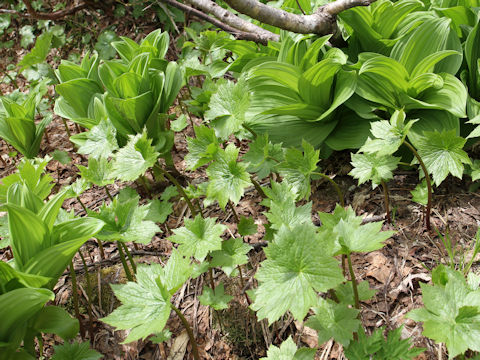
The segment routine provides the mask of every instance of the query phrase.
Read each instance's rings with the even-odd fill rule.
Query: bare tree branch
[[[243,40],[247,40],[252,41],[266,45],[269,39],[259,36],[259,34],[250,32],[242,31],[238,29],[228,25],[208,15],[203,12],[179,2],[175,0],[160,0],[171,6],[193,15],[214,25],[221,29],[234,35],[236,39]]]
[[[265,42],[270,41],[279,41],[279,35],[275,34],[237,16],[231,12],[221,7],[213,1],[209,0],[186,0],[184,1],[198,8],[206,13],[211,14],[224,23],[239,30],[250,33],[258,34],[256,35]]]
[[[39,13],[35,11],[31,4],[30,0],[23,0],[28,12],[28,16],[34,19],[43,20],[58,20],[75,13],[88,7],[89,5],[86,3],[82,3],[76,6],[66,9],[50,13]]]
[[[267,24],[286,30],[298,33],[311,33],[321,35],[332,33],[336,30],[336,15],[342,11],[358,6],[368,6],[376,0],[338,0],[318,8],[314,14],[308,15],[299,15],[266,5],[256,0],[225,0],[226,3],[235,10],[261,22]]]

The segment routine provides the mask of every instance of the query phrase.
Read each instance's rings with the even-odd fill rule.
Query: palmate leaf
[[[121,148],[114,156],[114,162],[111,176],[124,181],[133,181],[146,172],[146,170],[154,165],[159,155],[151,144],[153,140],[148,138],[145,129],[142,134],[138,134],[134,136],[129,135],[129,140],[125,147]]]
[[[66,341],[63,345],[54,345],[54,354],[50,360],[97,360],[102,359],[103,355],[94,350],[90,348],[90,342],[79,343],[75,342],[71,344]]]
[[[437,186],[441,184],[449,173],[456,177],[462,178],[464,168],[464,164],[472,164],[466,152],[462,150],[465,143],[466,139],[456,135],[455,130],[451,131],[433,132],[424,132],[424,136],[418,140],[416,145],[419,154],[425,164],[429,173],[432,174],[434,182]]]
[[[138,265],[136,276],[137,282],[129,282],[123,285],[111,285],[116,297],[122,302],[122,305],[116,309],[109,315],[101,320],[104,322],[119,329],[131,329],[130,333],[124,341],[126,343],[145,338],[151,334],[161,332],[164,328],[170,315],[171,309],[170,300],[171,294],[156,279],[161,278],[164,273],[160,264],[153,264],[149,266],[143,265]]]
[[[411,342],[407,339],[402,339],[401,334],[402,326],[396,329],[388,332],[387,339],[384,339],[383,333],[384,331],[384,326],[374,331],[371,336],[366,336],[365,332],[362,328],[358,333],[358,341],[351,342],[349,346],[345,348],[345,354],[349,360],[368,360],[372,359],[379,360],[412,360],[426,349],[421,348],[411,347]]]
[[[83,179],[98,186],[103,186],[114,183],[114,178],[111,176],[113,164],[105,157],[100,157],[97,159],[94,157],[88,157],[88,167],[80,165],[77,166],[80,171],[80,174]]]
[[[324,248],[315,229],[309,226],[298,226],[291,230],[283,226],[276,234],[274,239],[265,250],[266,258],[255,276],[259,282],[259,286],[255,293],[255,301],[250,307],[257,312],[259,319],[267,318],[270,324],[280,318],[286,311],[290,311],[295,319],[303,320],[311,306],[317,303],[317,291],[325,291],[336,286],[344,280],[336,259],[325,254]]]
[[[252,218],[248,218],[244,216],[241,216],[240,220],[237,225],[237,229],[240,235],[243,236],[251,235],[255,234],[258,230],[258,226],[255,223],[254,219]]]
[[[318,343],[322,344],[331,338],[345,346],[348,346],[351,340],[353,340],[353,333],[356,332],[361,324],[360,320],[357,318],[359,310],[348,307],[348,305],[343,303],[338,304],[331,301],[320,298],[319,297],[317,305],[313,307],[315,314],[308,319],[305,325],[317,330],[318,334]]]
[[[282,144],[274,144],[269,141],[267,132],[263,135],[258,137],[249,144],[249,151],[243,156],[243,160],[249,164],[247,171],[256,173],[258,178],[261,180],[268,176],[271,173],[275,171],[276,167],[284,158]]]
[[[220,250],[222,247],[222,238],[220,237],[227,227],[221,224],[216,224],[216,218],[202,218],[201,215],[197,215],[194,220],[185,219],[185,225],[184,227],[173,230],[174,235],[169,238],[171,241],[180,244],[178,251],[187,257],[192,256],[202,262],[210,252],[216,250]]]
[[[233,298],[233,296],[225,294],[224,287],[223,283],[218,284],[213,291],[209,286],[204,286],[203,290],[202,295],[198,298],[201,304],[205,306],[209,306],[216,310],[220,310],[228,308],[228,304]]]
[[[291,337],[290,337],[286,340],[278,347],[271,345],[267,351],[267,357],[262,358],[259,360],[313,360],[317,349],[302,348],[297,350],[297,347]]]
[[[407,314],[408,318],[423,322],[424,335],[438,342],[445,343],[449,353],[449,359],[453,359],[457,355],[462,354],[468,349],[475,351],[480,351],[480,344],[478,340],[480,336],[480,290],[469,288],[461,272],[455,271],[441,265],[434,270],[432,277],[435,285],[421,284],[422,292],[422,299],[425,307],[413,310]]]
[[[372,186],[374,189],[383,181],[387,181],[393,178],[393,171],[397,168],[400,158],[389,155],[378,156],[375,154],[363,154],[359,153],[355,154],[351,153],[351,163],[354,167],[349,174],[358,180],[359,184],[363,183],[370,180],[372,181]]]
[[[216,153],[219,151],[220,147],[214,130],[204,126],[195,127],[194,125],[195,138],[187,138],[188,148],[189,151],[185,158],[187,166],[190,170],[195,170],[199,167],[204,165],[212,161]]]
[[[409,120],[405,125],[405,120],[406,116],[404,110],[396,110],[389,121],[385,120],[375,121],[371,123],[371,133],[374,137],[374,139],[368,138],[365,144],[360,149],[361,152],[370,153],[374,153],[378,155],[390,155],[397,151],[401,144],[402,144],[410,129],[417,120]]]
[[[217,250],[210,253],[212,258],[210,262],[211,267],[220,267],[224,271],[226,275],[231,276],[235,269],[240,265],[246,264],[248,261],[247,253],[253,248],[246,243],[240,238],[232,238],[222,242],[222,246],[221,250]]]
[[[102,121],[97,125],[93,127],[90,131],[71,136],[70,139],[74,144],[78,145],[78,152],[81,154],[87,154],[94,158],[104,157],[107,158],[115,151],[119,148],[116,137],[116,130],[110,120],[107,119]]]
[[[205,119],[210,120],[218,137],[225,140],[231,135],[242,129],[242,125],[245,120],[245,113],[248,109],[250,104],[250,94],[246,82],[241,77],[237,83],[229,82],[220,85],[217,90],[210,99],[209,110],[205,112]]]
[[[309,198],[311,191],[311,185],[310,187],[312,173],[315,172],[319,158],[320,151],[314,149],[312,145],[305,141],[302,141],[303,152],[294,148],[287,149],[285,153],[285,161],[278,165],[278,169],[280,174],[286,183],[291,184],[299,199]]]
[[[223,210],[230,199],[236,205],[244,193],[245,188],[251,185],[250,178],[246,169],[247,165],[243,163],[237,162],[239,150],[234,144],[229,144],[225,150],[219,150],[215,156],[215,160],[206,170],[210,180],[207,189],[207,198],[217,200]]]
[[[105,222],[103,229],[97,234],[97,238],[103,241],[120,241],[127,242],[131,241],[146,244],[150,242],[155,233],[160,232],[160,228],[152,221],[148,219],[149,210],[149,206],[138,206],[139,197],[134,190],[127,188],[120,191],[119,195],[115,197],[113,201],[107,205],[103,204],[98,213],[89,211],[89,217],[97,218]]]

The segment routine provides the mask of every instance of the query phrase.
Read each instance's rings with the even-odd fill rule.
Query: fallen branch
[[[86,3],[82,3],[67,9],[61,10],[55,12],[49,13],[38,13],[32,6],[30,0],[23,0],[24,3],[27,9],[28,15],[22,14],[21,15],[29,17],[33,19],[42,20],[51,20],[53,21],[61,19],[65,17],[73,14],[90,6]]]
[[[179,2],[175,0],[161,0],[161,1],[186,13],[193,15],[202,20],[209,22],[214,25],[223,30],[234,35],[236,39],[241,40],[247,40],[252,41],[266,45],[269,40],[273,40],[277,41],[277,35],[269,32],[263,36],[257,33],[245,31],[233,27],[217,19],[212,17],[201,11]]]

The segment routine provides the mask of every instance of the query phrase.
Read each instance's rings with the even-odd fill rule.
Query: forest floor
[[[396,231],[381,250],[353,256],[353,266],[359,280],[367,280],[376,293],[372,300],[361,303],[362,323],[370,330],[385,326],[389,330],[403,325],[402,336],[413,339],[414,345],[428,348],[418,359],[438,359],[439,348],[421,335],[421,325],[403,317],[407,312],[421,305],[420,282],[429,282],[432,268],[449,260],[445,246],[435,230],[425,231],[422,206],[411,201],[410,191],[418,184],[418,173],[411,171],[397,171],[389,185],[394,224],[385,224],[383,229]],[[235,297],[228,310],[214,311],[200,304],[198,299],[205,280],[201,277],[186,283],[175,295],[174,302],[191,322],[199,347],[201,357],[205,359],[257,359],[266,355],[266,348],[272,343],[277,344],[290,335],[302,346],[318,347],[316,333],[287,315],[270,327],[264,322],[257,322],[254,313],[248,309],[238,278],[228,278],[218,271],[214,278],[225,283],[226,292]],[[90,240],[81,250],[86,257],[88,276],[78,254],[74,259],[75,271],[78,278],[82,317],[82,335],[107,359],[167,359],[172,360],[191,359],[191,349],[186,332],[177,317],[171,316],[168,326],[172,333],[171,339],[159,345],[146,341],[121,344],[126,335],[124,331],[116,331],[99,320],[119,305],[108,285],[126,282],[115,243],[105,243],[105,258],[101,258],[96,241]],[[480,220],[480,194],[468,191],[470,182],[450,178],[435,191],[431,226],[442,234],[448,233],[454,247],[458,252],[456,262],[468,261]],[[384,208],[381,188],[373,190],[370,185],[358,186],[355,180],[347,174],[351,169],[349,152],[340,152],[324,161],[323,170],[337,181],[344,192],[347,205],[351,205],[357,214],[369,219],[383,220]],[[72,160],[66,166],[53,159],[46,168],[59,187],[71,184],[78,176],[78,165],[87,166],[86,158],[76,153],[68,137],[61,119],[55,116],[47,128],[48,141],[44,138],[39,156],[44,156],[55,150],[65,150]],[[174,206],[174,211],[162,228],[163,233],[156,235],[150,244],[130,249],[137,263],[162,263],[170,254],[173,245],[168,239],[171,230],[183,225],[182,218],[190,215],[186,203],[178,201]],[[236,208],[237,214],[253,217],[259,227],[259,233],[245,238],[251,244],[262,244],[266,209],[256,191],[248,191]],[[312,190],[313,220],[316,225],[320,224],[317,212],[332,212],[336,204],[338,195],[325,181],[316,181]],[[193,128],[189,126],[183,131],[176,134],[174,155],[175,165],[178,171],[194,182],[206,181],[206,175],[202,169],[194,173],[185,171],[186,137],[193,136]],[[66,271],[54,289],[56,295],[55,304],[66,307],[73,315],[71,276]],[[6,165],[0,162],[0,179],[14,172],[20,160],[18,156],[9,156],[11,149],[0,139],[0,154]],[[95,210],[108,200],[105,190],[94,186],[80,196],[82,201],[89,209]],[[250,252],[245,276],[248,286],[252,286],[254,273],[265,256],[260,245]],[[227,225],[229,233],[236,234],[236,224],[231,214],[223,212],[218,206],[212,205],[204,211]],[[345,359],[341,346],[330,341],[317,352],[317,359]],[[22,55],[22,49],[0,49],[0,73],[8,65],[6,61],[15,63]],[[124,186],[134,187],[144,199],[147,195],[136,183],[116,183],[108,187],[113,196]],[[65,210],[73,210],[81,217],[84,211],[77,199],[70,199],[63,204]],[[52,352],[52,346],[61,339],[47,336],[44,339],[47,359]],[[0,93],[5,94],[15,90],[12,85],[0,84]],[[0,261],[6,261],[10,256],[9,250],[0,250]],[[21,91],[26,83],[18,76],[17,84]],[[68,129],[74,134],[77,130],[71,122]],[[91,309],[89,314],[86,298],[90,298]],[[242,142],[242,151],[247,150],[247,144]]]

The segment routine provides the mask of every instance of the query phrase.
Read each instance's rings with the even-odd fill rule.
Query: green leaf
[[[254,234],[258,231],[258,227],[255,223],[253,218],[249,218],[242,216],[241,216],[240,220],[237,226],[238,231],[241,236],[253,235]]]
[[[101,157],[97,158],[93,157],[88,157],[88,168],[81,165],[76,165],[80,172],[81,177],[87,181],[92,183],[98,186],[105,186],[108,184],[114,184],[114,179],[112,175],[112,170],[113,164],[105,157]]]
[[[162,343],[170,339],[172,335],[172,334],[169,329],[165,329],[161,332],[156,334],[149,339],[151,342],[159,344],[160,343]]]
[[[216,310],[228,309],[228,304],[233,298],[233,296],[227,295],[224,292],[224,287],[223,283],[218,284],[213,291],[209,286],[204,286],[203,290],[202,295],[198,298],[201,304],[205,306],[209,306]]]
[[[33,328],[37,331],[44,333],[49,333],[56,334],[66,341],[76,337],[79,331],[79,324],[78,320],[74,318],[64,309],[57,306],[47,306],[42,308],[35,318],[33,325]]]
[[[139,196],[131,189],[127,188],[120,191],[120,192],[109,205],[102,205],[99,212],[89,212],[89,216],[97,218],[105,222],[103,229],[97,234],[97,238],[104,241],[120,241],[127,242],[131,241],[146,244],[150,242],[155,233],[160,232],[159,228],[152,220],[147,220],[149,212],[149,206],[138,206]]]
[[[134,136],[130,135],[127,145],[119,150],[113,157],[114,165],[113,163],[112,177],[116,177],[124,181],[133,181],[146,172],[146,170],[154,165],[159,155],[151,144],[153,140],[148,138],[145,129],[142,134],[138,134]]]
[[[425,307],[413,310],[407,314],[407,317],[417,321],[423,322],[423,335],[432,339],[440,343],[445,343],[449,353],[449,359],[452,359],[458,355],[462,354],[468,349],[475,351],[480,351],[480,346],[478,339],[480,336],[480,290],[471,290],[468,286],[462,273],[440,266],[435,272],[443,271],[443,275],[441,279],[445,284],[439,283],[438,279],[434,285],[428,285],[421,283],[422,293],[422,299]]]
[[[204,165],[212,161],[217,152],[220,150],[219,143],[214,130],[204,126],[194,127],[196,138],[187,138],[188,149],[188,153],[185,158],[186,166],[191,170],[195,170],[199,167]]]
[[[281,144],[272,144],[268,138],[268,133],[266,133],[261,136],[259,136],[249,144],[249,151],[243,156],[243,160],[249,163],[247,171],[256,173],[258,178],[261,180],[265,178],[275,171],[276,167],[283,159],[283,149]]]
[[[211,267],[220,267],[224,271],[227,276],[231,276],[235,269],[240,265],[246,264],[248,262],[248,258],[247,254],[253,248],[246,243],[240,238],[232,238],[222,242],[222,246],[221,250],[217,250],[210,253],[212,258],[210,262]]]
[[[10,291],[4,294],[0,295],[0,317],[2,320],[2,325],[0,328],[0,342],[8,342],[15,329],[31,318],[49,301],[54,299],[54,295],[50,290],[44,289],[21,288]]]
[[[175,120],[170,122],[171,129],[174,131],[179,132],[185,129],[188,125],[186,116],[183,114],[182,114]]]
[[[458,178],[462,178],[464,168],[464,164],[470,164],[471,162],[467,154],[462,149],[466,141],[466,139],[456,135],[454,130],[450,131],[434,132],[424,132],[424,136],[417,141],[417,150],[424,163],[429,173],[432,174],[436,186],[440,185],[449,173]]]
[[[286,183],[291,184],[299,199],[307,199],[310,197],[311,189],[310,183],[312,173],[316,170],[320,152],[319,150],[314,150],[313,146],[306,141],[302,141],[303,152],[294,148],[287,149],[285,153],[285,161],[278,165],[278,169],[280,174]]]
[[[375,189],[383,181],[387,181],[393,179],[393,171],[397,168],[400,158],[389,155],[378,156],[374,154],[363,154],[359,153],[355,154],[351,153],[351,163],[354,168],[348,174],[359,180],[357,181],[361,184],[367,181],[371,180],[373,189]]]
[[[173,211],[172,203],[158,199],[150,200],[148,214],[144,219],[147,220],[152,221],[156,223],[164,223],[168,217]]]
[[[116,137],[116,130],[111,121],[107,119],[102,121],[97,125],[93,127],[90,131],[71,136],[70,139],[74,144],[78,145],[78,152],[81,154],[87,154],[94,158],[98,158],[103,157],[108,158],[113,152],[119,148]]]
[[[222,209],[225,209],[226,205],[229,200],[237,204],[243,195],[246,188],[251,185],[250,178],[246,169],[247,165],[243,163],[237,162],[239,150],[234,144],[229,144],[225,150],[220,150],[216,153],[215,160],[206,170],[210,180],[207,189],[207,198],[217,200]]]
[[[20,71],[26,68],[36,64],[44,62],[50,50],[51,43],[53,35],[53,32],[43,32],[37,39],[35,45],[29,53],[27,53],[17,65],[21,67]]]
[[[242,125],[245,120],[245,114],[250,105],[250,96],[248,88],[242,77],[237,83],[229,82],[220,85],[215,93],[211,97],[209,106],[209,110],[205,112],[205,119],[210,120],[218,137],[225,140],[231,135],[242,129]]]
[[[335,289],[335,293],[340,303],[346,303],[344,304],[354,305],[355,301],[354,300],[354,296],[353,289],[351,280],[341,284]],[[366,280],[360,281],[357,285],[357,289],[360,301],[366,301],[372,298],[376,294],[376,290],[370,288],[369,282]]]
[[[71,161],[71,159],[68,153],[68,152],[56,149],[52,154],[52,158],[57,161],[61,163],[62,165],[66,165],[70,163]]]
[[[286,340],[278,347],[271,345],[267,351],[267,357],[262,358],[259,360],[313,360],[317,349],[312,349],[302,348],[297,350],[297,347],[293,341],[291,337],[290,337]]]
[[[90,342],[78,343],[77,342],[71,343],[65,342],[63,345],[54,345],[54,354],[50,360],[98,360],[104,356],[92,349],[90,349]]]
[[[274,239],[265,250],[267,259],[263,261],[260,268],[255,276],[259,282],[259,286],[255,293],[256,298],[251,308],[256,311],[259,319],[267,318],[270,324],[280,318],[289,309],[295,319],[302,321],[306,315],[310,307],[317,303],[317,292],[322,292],[334,287],[344,280],[336,259],[325,254],[324,247],[315,229],[309,226],[298,226],[291,230],[285,227],[280,228]]]
[[[317,330],[318,334],[318,339],[319,345],[322,344],[331,338],[340,343],[344,346],[348,346],[351,340],[353,340],[353,334],[362,325],[358,317],[359,310],[351,308],[346,304],[338,304],[331,301],[320,298],[319,297],[317,305],[313,307],[315,314],[308,319],[305,325]]]
[[[33,27],[30,25],[26,25],[22,27],[21,27],[19,32],[21,36],[21,40],[20,43],[23,48],[27,48],[29,45],[33,43],[35,39],[35,35],[33,33]]]
[[[428,202],[428,191],[427,184],[425,179],[423,179],[422,182],[418,183],[414,190],[410,191],[412,195],[412,201],[416,202],[422,205],[426,206]]]
[[[375,222],[362,225],[358,224],[358,222],[346,221],[343,219],[340,220],[333,230],[342,249],[341,254],[347,254],[353,252],[369,252],[377,250],[385,246],[382,242],[391,237],[396,232],[392,231],[381,231],[383,223],[381,222]]]
[[[401,339],[401,334],[402,326],[396,329],[388,332],[387,339],[384,339],[383,334],[385,327],[381,327],[373,332],[372,335],[367,337],[363,328],[358,333],[358,341],[351,342],[349,346],[345,348],[345,354],[349,360],[368,360],[372,359],[379,360],[412,360],[426,349],[421,348],[411,347],[411,342],[407,339]]]
[[[174,235],[169,238],[172,241],[180,244],[178,248],[179,252],[186,256],[192,256],[202,262],[211,251],[222,249],[222,241],[221,236],[227,227],[221,224],[216,224],[216,218],[203,218],[199,215],[197,215],[194,220],[185,219],[185,226],[174,230],[173,229]]]
[[[123,285],[111,285],[116,297],[122,302],[122,305],[116,309],[109,315],[101,320],[104,322],[119,329],[131,329],[130,333],[124,341],[125,344],[140,339],[144,339],[152,333],[158,333],[163,330],[170,315],[171,309],[170,299],[171,295],[161,282],[156,280],[162,277],[163,273],[163,268],[158,264],[149,265],[138,265],[136,276],[137,282],[129,282]]]
[[[113,42],[118,40],[120,38],[113,31],[109,30],[105,30],[98,36],[97,41],[95,45],[95,49],[99,54],[99,58],[107,60],[112,59],[116,55],[116,51],[112,44]]]

